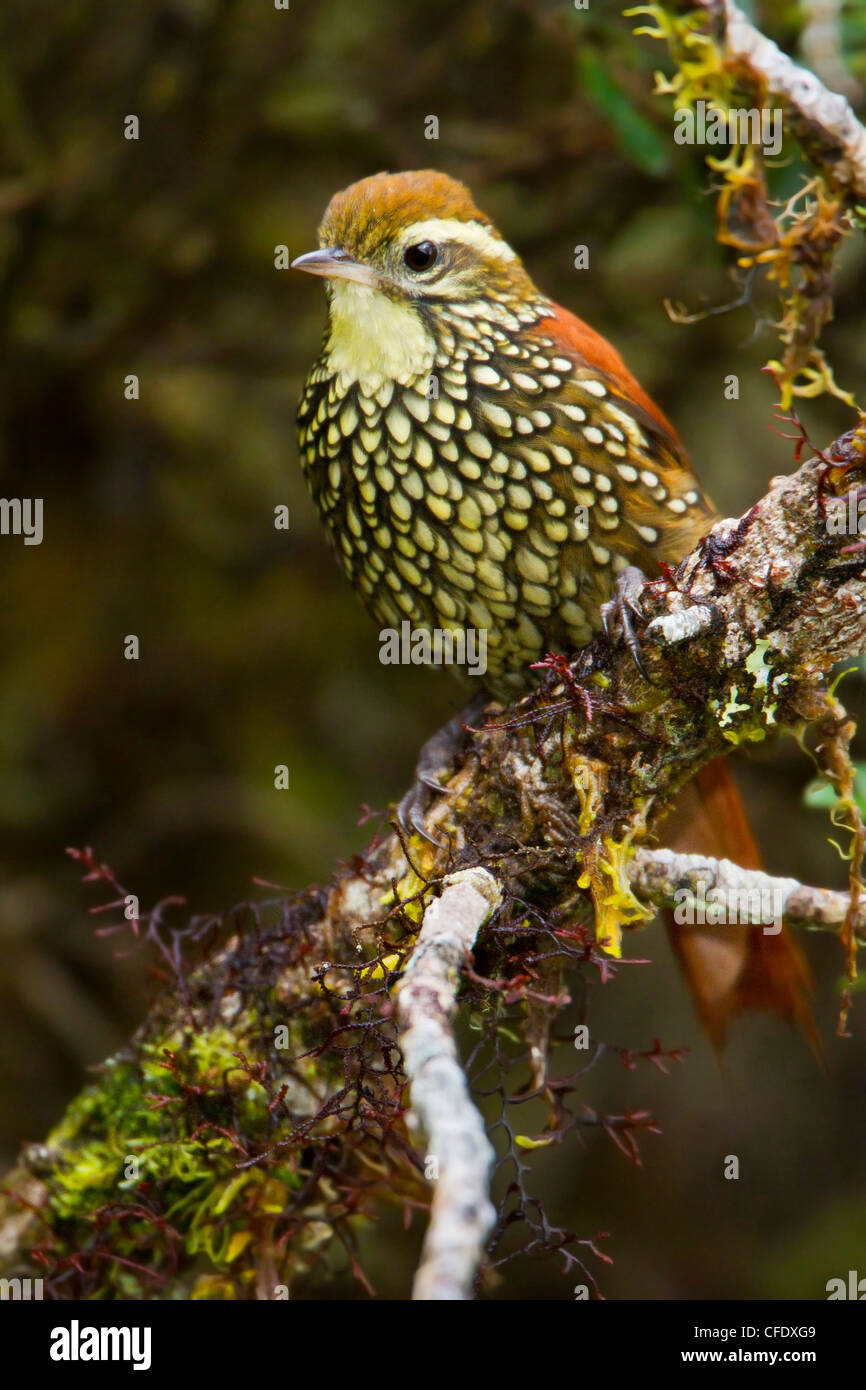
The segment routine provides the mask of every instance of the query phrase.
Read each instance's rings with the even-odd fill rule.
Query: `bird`
[[[484,631],[487,645],[486,689],[505,702],[526,688],[532,664],[552,651],[576,651],[600,631],[622,579],[635,571],[652,576],[684,557],[719,519],[674,428],[603,335],[538,289],[521,260],[461,182],[436,170],[375,173],[334,194],[319,225],[318,248],[294,259],[292,267],[325,279],[328,315],[321,351],[308,376],[298,406],[299,454],[308,487],[348,579],[381,627]],[[674,942],[701,1019],[714,1042],[722,1041],[729,1021],[745,1008],[763,1007],[806,1026],[808,971],[787,930],[773,937],[744,927],[675,929]],[[679,820],[712,840],[699,848],[754,868],[761,862],[733,780],[719,759],[700,773]]]

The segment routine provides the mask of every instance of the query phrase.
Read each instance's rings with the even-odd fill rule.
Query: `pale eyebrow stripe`
[[[401,245],[406,246],[425,240],[438,241],[454,241],[477,249],[488,255],[506,262],[516,260],[516,254],[504,240],[477,221],[463,221],[456,219],[430,219],[410,225],[401,237]]]

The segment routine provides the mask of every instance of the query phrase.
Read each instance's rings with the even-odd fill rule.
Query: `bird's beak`
[[[371,288],[377,284],[377,277],[369,267],[353,259],[344,251],[338,248],[323,248],[297,257],[291,264],[292,268],[323,277],[350,280]]]

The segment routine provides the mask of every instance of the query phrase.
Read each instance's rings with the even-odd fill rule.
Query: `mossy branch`
[[[179,976],[127,1047],[108,1061],[44,1143],[29,1146],[5,1185],[0,1222],[0,1254],[5,1274],[43,1274],[54,1297],[286,1297],[298,1278],[314,1278],[340,1247],[362,1281],[357,1239],[365,1218],[395,1200],[408,1212],[429,1206],[431,1187],[407,1122],[406,1072],[391,989],[401,979],[418,981],[415,951],[420,922],[447,877],[465,869],[487,871],[501,887],[502,901],[476,938],[475,965],[462,968],[460,1015],[471,1013],[501,1070],[526,1065],[550,1114],[540,1136],[512,1136],[511,1153],[552,1143],[577,1124],[601,1124],[620,1147],[635,1156],[634,1130],[652,1128],[651,1117],[572,1115],[548,1077],[553,1022],[569,998],[560,985],[563,971],[595,970],[609,979],[620,942],[651,915],[646,903],[658,897],[642,848],[685,782],[710,758],[779,730],[819,729],[819,757],[837,789],[852,842],[850,920],[843,928],[851,974],[857,957],[860,825],[850,791],[846,744],[852,728],[823,677],[833,663],[866,650],[866,557],[860,543],[830,526],[833,495],[858,497],[866,462],[866,430],[860,429],[773,483],[767,495],[738,522],[722,521],[678,568],[643,589],[645,681],[626,648],[599,639],[570,662],[552,657],[537,689],[507,710],[490,705],[483,728],[463,740],[424,819],[429,840],[387,828],[329,887],[192,925],[194,939],[222,927],[224,940],[195,971],[183,971],[183,933],[162,954]],[[585,1271],[575,1238],[547,1232],[534,1237]],[[164,931],[161,910],[137,928]],[[495,1254],[505,1221],[502,1208],[488,1253]],[[115,880],[89,860],[90,876]]]
[[[705,161],[717,187],[717,240],[738,252],[735,273],[744,286],[736,305],[753,301],[756,276],[762,275],[778,289],[781,311],[776,325],[782,348],[780,357],[766,364],[779,384],[783,409],[788,409],[794,399],[828,393],[855,407],[854,395],[838,383],[818,341],[833,316],[832,269],[843,238],[866,225],[866,132],[845,96],[829,91],[814,73],[798,65],[754,27],[733,0],[652,0],[625,13],[651,20],[635,31],[665,41],[677,71],[669,78],[657,73],[656,94],[672,97],[678,118],[698,111],[721,118],[729,148],[724,158],[714,143],[707,144]],[[784,135],[783,165],[799,158],[801,177],[798,190],[770,196],[779,161],[765,156],[767,116],[775,126],[778,112]],[[686,323],[700,317],[668,305],[670,316]],[[698,140],[718,138],[715,130]]]

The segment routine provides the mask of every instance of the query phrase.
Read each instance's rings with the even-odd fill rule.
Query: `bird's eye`
[[[438,254],[438,249],[432,241],[424,241],[408,247],[404,253],[404,262],[409,269],[415,272],[427,271],[435,264]]]

